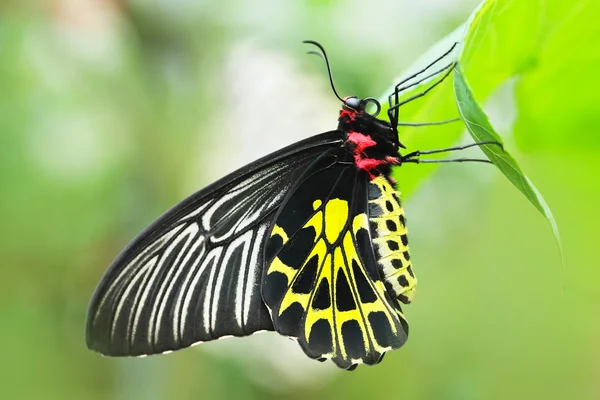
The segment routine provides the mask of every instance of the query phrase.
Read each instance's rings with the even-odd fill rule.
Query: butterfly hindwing
[[[391,299],[383,281],[376,262],[369,231],[367,186],[369,181],[368,175],[349,162],[344,162],[344,154],[335,149],[323,155],[310,166],[287,196],[275,219],[265,252],[265,267],[262,290],[263,298],[271,312],[274,328],[280,333],[296,339],[310,358],[331,358],[338,366],[348,369],[360,363],[376,364],[387,350],[400,347],[406,340],[407,328],[396,302]]]
[[[286,195],[296,180],[312,162],[331,147],[339,147],[340,137],[339,132],[329,132],[295,144],[263,158],[229,175],[191,196],[167,212],[135,239],[112,264],[95,291],[89,306],[86,336],[88,347],[106,355],[115,356],[152,354],[179,349],[201,341],[206,341],[229,335],[244,336],[256,331],[273,329],[269,313],[261,299],[260,288],[263,266],[263,249],[276,213]]]

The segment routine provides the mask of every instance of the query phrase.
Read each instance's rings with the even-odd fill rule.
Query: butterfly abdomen
[[[397,299],[405,304],[411,303],[414,295],[417,281],[413,272],[409,254],[406,223],[404,213],[398,193],[385,175],[381,175],[369,181],[369,220],[372,239],[379,268],[388,290],[395,294]]]

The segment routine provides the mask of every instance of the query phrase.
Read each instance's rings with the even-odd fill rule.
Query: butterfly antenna
[[[332,75],[330,64],[323,46],[316,42],[311,40],[306,40],[302,42],[304,43],[311,44],[317,47],[321,52],[313,51],[308,51],[307,54],[312,54],[316,55],[320,57],[325,61],[328,73],[331,86],[334,93],[337,98],[342,102],[345,102],[339,95],[335,87]]]

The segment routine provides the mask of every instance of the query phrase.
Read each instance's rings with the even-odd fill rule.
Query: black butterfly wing
[[[397,301],[393,300],[386,287],[377,264],[369,229],[368,176],[366,172],[358,170],[345,150],[337,148],[330,150],[311,165],[290,192],[274,220],[273,228],[265,250],[265,267],[262,290],[264,300],[270,311],[275,330],[282,334],[295,338],[310,358],[331,359],[340,367],[350,369],[361,363],[378,364],[386,351],[401,347],[407,339],[408,327]]]
[[[121,356],[155,354],[187,347],[198,342],[217,339],[223,336],[244,336],[260,330],[273,330],[272,322],[261,298],[260,288],[263,266],[263,248],[274,217],[286,194],[300,174],[316,159],[330,148],[341,146],[341,132],[334,131],[315,136],[282,149],[232,173],[189,197],[168,211],[136,238],[109,267],[95,291],[88,310],[86,340],[89,348],[110,356]]]

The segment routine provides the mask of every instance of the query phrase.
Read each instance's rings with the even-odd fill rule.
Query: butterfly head
[[[371,98],[367,98],[361,99],[356,96],[350,96],[342,99],[342,107],[339,117],[339,129],[348,132],[359,132],[370,137],[378,143],[382,144],[388,149],[395,153],[404,146],[399,140],[397,128],[387,121],[376,118],[381,110],[381,105],[378,100]],[[366,111],[374,106],[373,112]]]
[[[359,99],[357,96],[348,96],[343,99],[342,108],[351,112],[356,112],[367,113],[366,109],[369,104],[373,104],[376,108],[374,112],[368,114],[374,117],[378,115],[381,110],[381,105],[376,99],[372,98]]]

